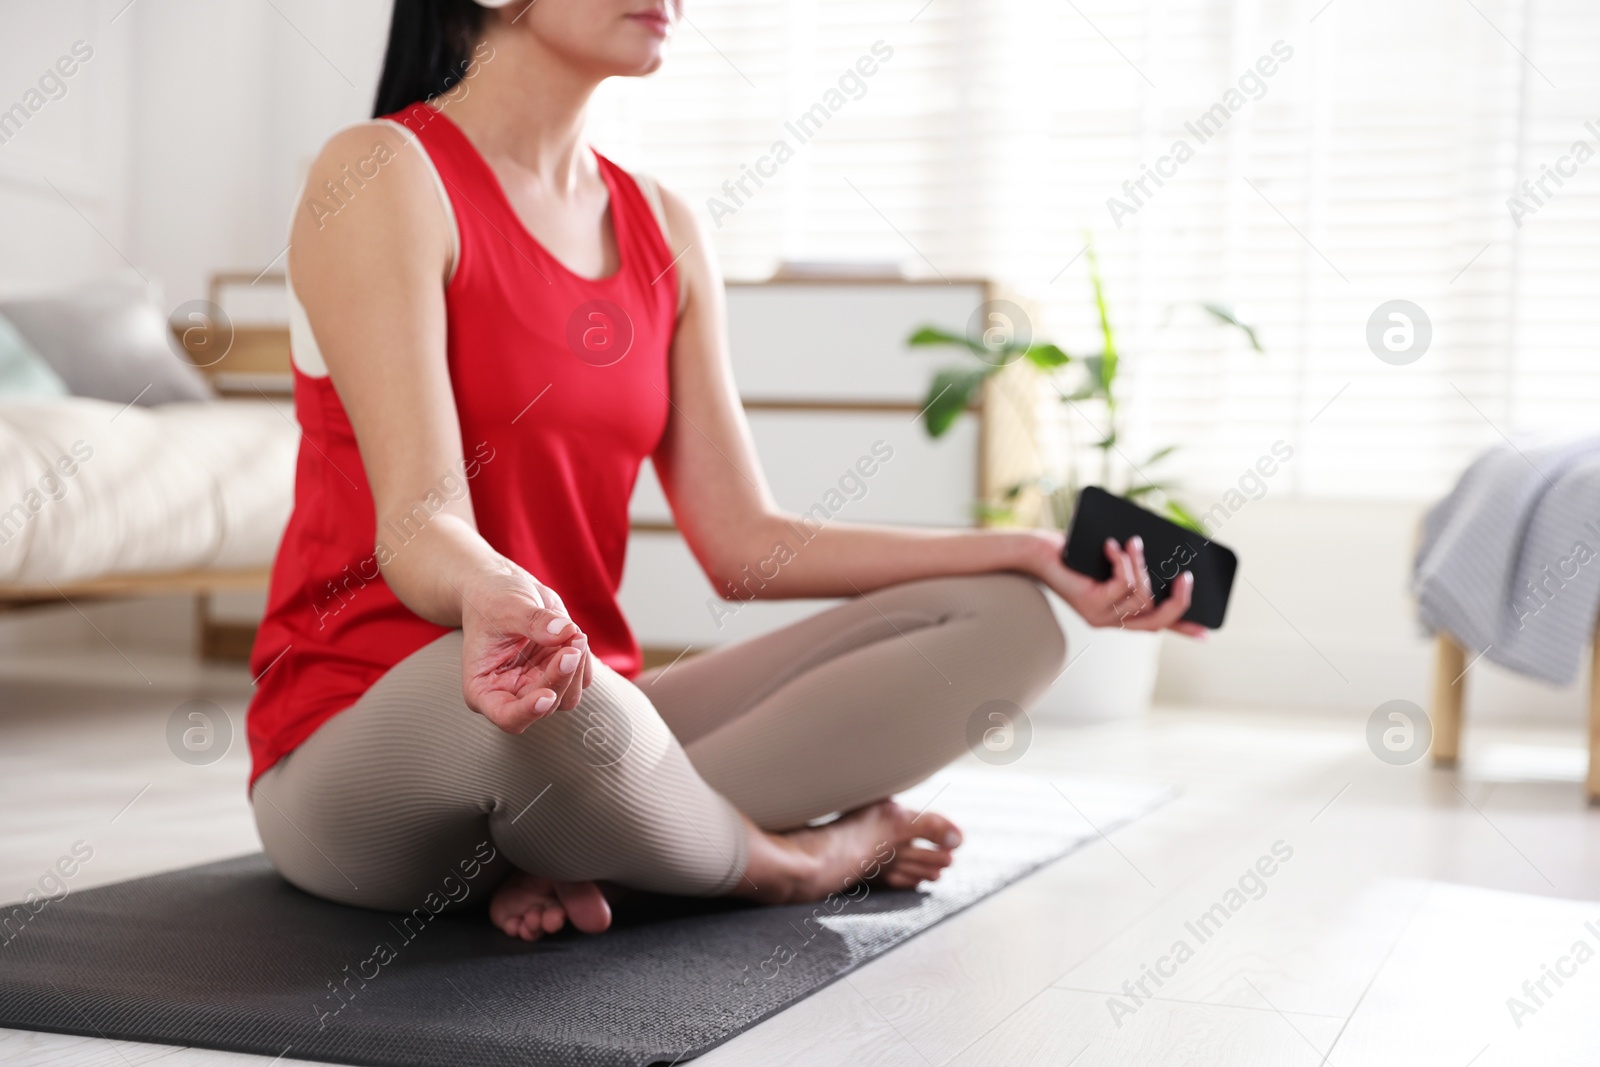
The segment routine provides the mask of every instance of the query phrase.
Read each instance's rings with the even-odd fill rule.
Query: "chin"
[[[649,75],[660,69],[665,61],[665,50],[658,45],[653,44],[646,48],[617,50],[596,58],[598,66],[605,72],[606,76],[629,77],[637,77]]]
[[[659,50],[655,50],[650,54],[641,58],[640,62],[632,69],[628,73],[633,76],[644,76],[652,74],[661,68],[665,61],[665,54]]]
[[[668,45],[680,19],[682,8],[681,0],[541,0],[530,8],[528,17],[517,24],[518,28],[539,38],[545,47],[563,57],[570,65],[602,77],[649,75],[663,66]]]

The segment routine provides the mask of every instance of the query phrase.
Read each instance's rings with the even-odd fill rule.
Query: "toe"
[[[553,905],[544,909],[541,924],[543,932],[553,934],[560,930],[565,923],[566,917],[562,908],[558,905]]]
[[[907,865],[899,870],[919,881],[936,881],[943,874],[943,868],[929,865]]]
[[[942,868],[950,865],[953,861],[953,853],[946,849],[915,846],[900,851],[900,856],[904,861],[925,867],[936,868]]]
[[[598,933],[607,929],[613,920],[610,906],[597,884],[591,881],[579,882],[554,882],[556,894],[573,926],[584,933]]]
[[[520,936],[522,913],[513,911],[500,901],[496,901],[491,910],[491,919],[494,925],[506,935],[515,937]]]
[[[889,888],[902,890],[915,888],[924,878],[914,870],[901,867],[888,872],[884,877],[883,882]]]
[[[912,830],[914,835],[944,849],[952,849],[960,845],[962,838],[959,828],[949,819],[937,813],[931,812],[924,812],[913,821]]]

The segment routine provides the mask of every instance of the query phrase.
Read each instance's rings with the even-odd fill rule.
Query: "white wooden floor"
[[[1083,728],[1039,728],[1021,767],[1039,773],[1094,771],[1170,782],[1184,789],[1178,800],[906,944],[698,1061],[708,1067],[741,1064],[851,1065],[1174,1064],[1488,1067],[1600,1063],[1600,816],[1582,803],[1580,729],[1468,727],[1463,771],[1453,774],[1382,764],[1364,746],[1364,715],[1208,711],[1160,710],[1141,721]],[[0,664],[0,899],[17,899],[78,839],[95,851],[72,884],[74,889],[255,849],[245,798],[242,738],[218,764],[195,768],[171,756],[164,735],[171,709],[198,694],[220,702],[240,730],[248,682],[242,673],[186,663],[83,659]],[[0,1030],[0,1064],[266,1064],[258,1057]],[[1203,941],[1188,926],[1221,901],[1275,844],[1293,854],[1250,891],[1224,925]],[[1543,979],[1546,993],[1536,1004],[1522,986]],[[1535,1009],[1513,1019],[1508,997]],[[1168,959],[1180,940],[1193,952]],[[1545,967],[1568,971],[1557,985]]]

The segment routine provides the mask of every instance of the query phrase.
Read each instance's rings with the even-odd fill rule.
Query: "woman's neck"
[[[485,157],[511,163],[557,194],[567,194],[597,169],[583,133],[587,104],[600,79],[575,69],[542,45],[533,34],[496,26],[489,29],[462,84],[464,91],[447,93],[435,103],[462,129]]]

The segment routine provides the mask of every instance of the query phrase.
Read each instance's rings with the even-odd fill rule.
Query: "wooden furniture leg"
[[[197,651],[202,659],[212,659],[211,636],[211,621],[210,614],[211,598],[209,593],[201,592],[195,598],[197,629]]]
[[[1592,652],[1589,700],[1589,759],[1586,782],[1587,800],[1592,805],[1600,805],[1600,628],[1596,629]]]
[[[200,657],[206,660],[243,663],[248,662],[255,634],[256,626],[216,620],[211,614],[211,593],[203,592],[197,596],[197,611]]]
[[[1465,680],[1464,673],[1466,665],[1465,650],[1451,637],[1442,631],[1438,634],[1432,704],[1430,715],[1433,734],[1432,743],[1433,760],[1436,767],[1454,767],[1458,761]],[[1591,699],[1591,750],[1593,746],[1595,723],[1600,721],[1600,712],[1595,711],[1600,695]],[[1591,761],[1591,796],[1595,787],[1594,766]]]

